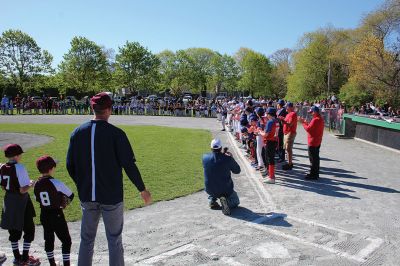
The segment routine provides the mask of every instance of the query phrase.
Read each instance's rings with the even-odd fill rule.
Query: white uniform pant
[[[257,137],[256,135],[256,141],[257,143],[256,152],[258,164],[259,167],[264,167],[264,164],[262,156],[263,139],[263,137],[258,135]]]

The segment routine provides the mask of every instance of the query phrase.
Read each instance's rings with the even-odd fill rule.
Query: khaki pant
[[[284,135],[284,149],[287,151],[292,151],[294,142],[296,135],[296,133],[289,133]]]

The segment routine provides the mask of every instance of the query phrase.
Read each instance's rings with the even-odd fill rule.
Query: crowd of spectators
[[[125,100],[114,101],[112,108],[114,115],[152,115],[175,116],[206,117],[216,117],[224,111],[224,107],[228,103],[236,102],[240,103],[250,99],[250,97],[222,97],[210,99],[200,97],[193,99],[162,97],[151,99],[138,96]],[[89,102],[91,98],[85,97],[79,101],[73,98],[61,98],[47,96],[39,97],[22,97],[18,95],[15,97],[8,97],[4,95],[1,100],[1,113],[10,115],[15,114],[73,114],[84,115],[91,114]],[[331,97],[320,100],[299,102],[295,104],[298,112],[302,113],[302,109],[306,110],[310,106],[315,105],[321,108],[322,114],[329,115],[328,124],[335,126],[345,113],[357,115],[367,116],[371,118],[388,120],[392,122],[398,122],[400,118],[400,108],[396,110],[391,106],[387,102],[381,106],[373,103],[367,103],[359,107],[353,106],[349,108],[345,103],[340,101],[334,94]],[[271,102],[276,106],[276,100],[261,97],[253,100],[255,105],[259,105],[263,102]]]

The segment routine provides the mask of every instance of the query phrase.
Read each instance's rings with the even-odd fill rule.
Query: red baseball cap
[[[47,173],[54,167],[56,167],[57,161],[55,160],[51,157],[47,155],[46,155],[39,157],[36,162],[36,165],[40,173]]]
[[[110,108],[112,105],[112,101],[110,97],[107,93],[103,92],[101,92],[92,97],[90,103],[93,109],[94,108],[95,108],[99,110],[102,110]]]
[[[20,155],[20,154],[24,153],[20,145],[16,144],[8,144],[3,148],[5,155],[5,157],[9,158]]]

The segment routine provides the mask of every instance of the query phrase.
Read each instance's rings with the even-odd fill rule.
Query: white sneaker
[[[269,178],[265,180],[264,183],[269,184],[275,184],[275,179],[273,179]]]

